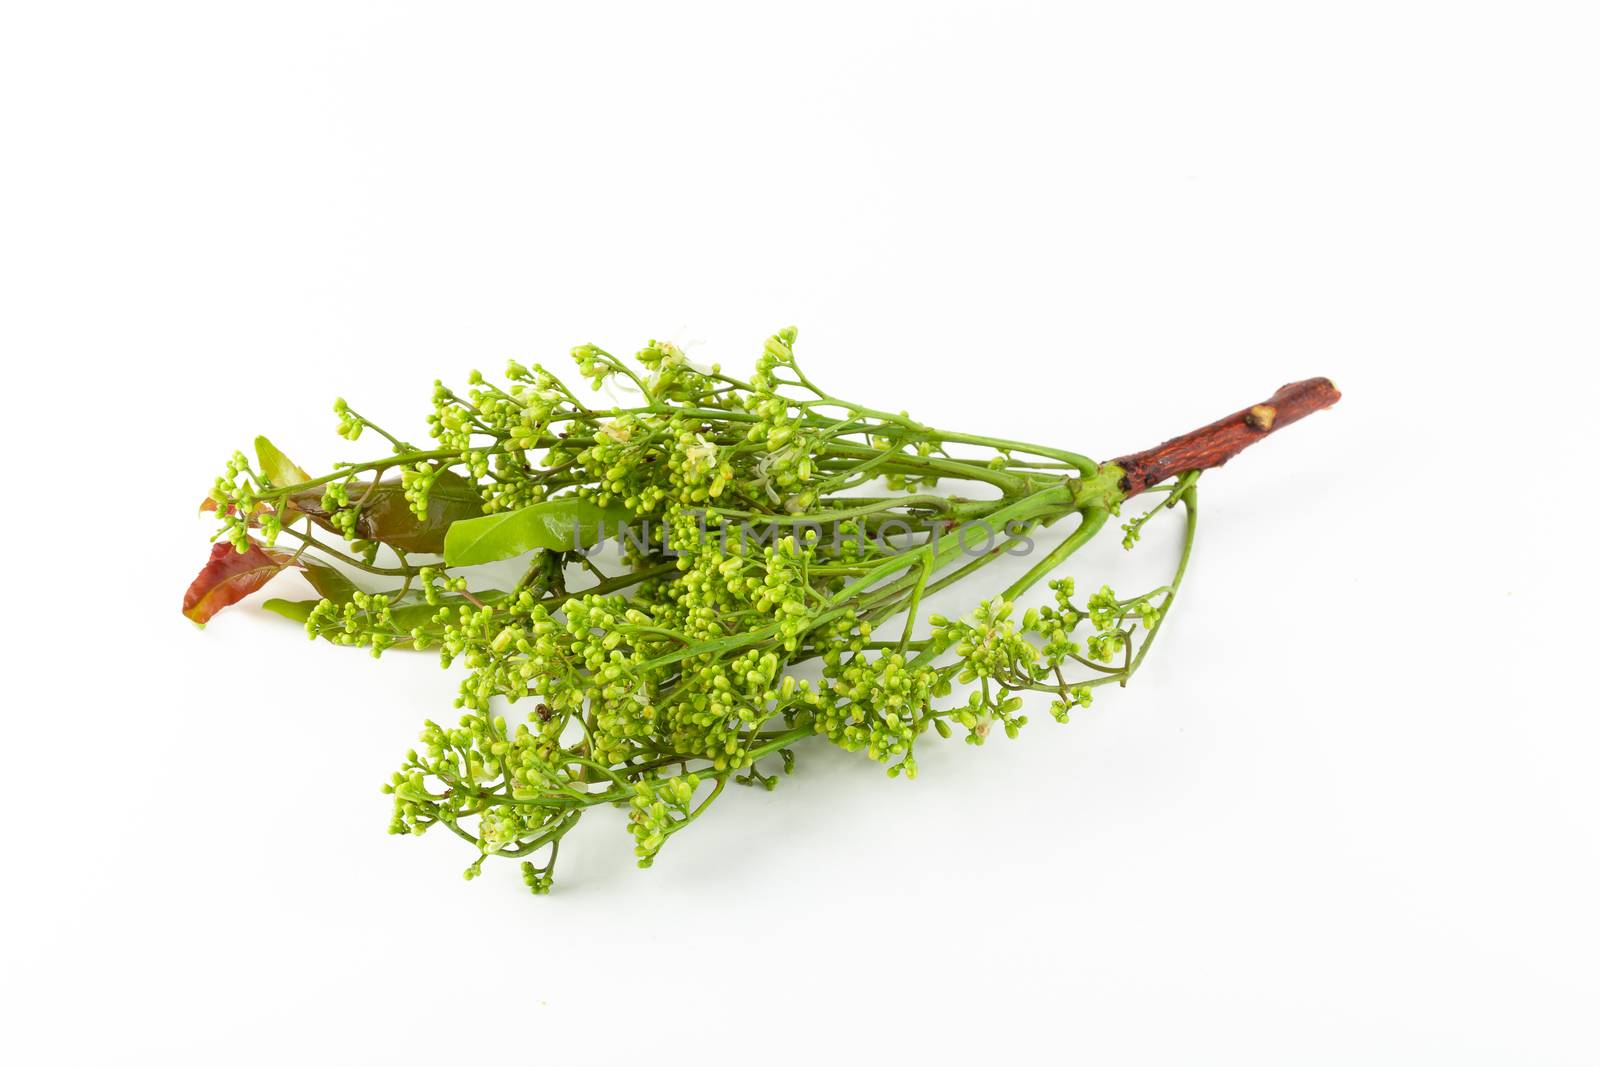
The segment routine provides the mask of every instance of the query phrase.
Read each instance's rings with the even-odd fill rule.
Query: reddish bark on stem
[[[1328,378],[1313,378],[1283,386],[1266,401],[1234,413],[1209,425],[1167,441],[1157,447],[1113,460],[1125,472],[1120,486],[1130,497],[1167,478],[1187,472],[1220,466],[1245,448],[1273,432],[1319,410],[1332,406],[1342,396]]]

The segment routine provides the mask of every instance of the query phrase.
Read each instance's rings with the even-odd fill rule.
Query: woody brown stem
[[[1313,378],[1283,386],[1266,401],[1234,413],[1209,425],[1174,438],[1154,448],[1113,460],[1124,472],[1120,487],[1131,497],[1172,476],[1220,466],[1244,449],[1264,437],[1314,412],[1332,406],[1342,396],[1328,378]]]

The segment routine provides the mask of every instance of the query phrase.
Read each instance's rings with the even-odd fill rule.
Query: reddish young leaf
[[[450,470],[439,474],[430,491],[427,517],[421,520],[413,513],[399,481],[381,482],[374,487],[369,481],[355,481],[349,486],[350,499],[363,501],[355,528],[356,537],[380,542],[400,551],[435,554],[443,552],[446,531],[453,522],[482,516],[483,505],[475,484]],[[291,494],[288,506],[325,529],[338,532],[322,502],[322,490],[313,489]]]
[[[238,553],[230,543],[220,542],[213,545],[210,557],[186,592],[183,602],[183,614],[202,626],[218,612],[254,592],[285,568],[294,565],[293,557],[288,553],[273,549],[266,549],[252,542],[244,553]]]

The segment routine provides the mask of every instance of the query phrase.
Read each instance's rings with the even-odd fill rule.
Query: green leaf
[[[348,603],[359,589],[347,576],[333,566],[302,556],[300,560],[303,575],[316,591],[324,598],[339,604]]]
[[[381,482],[374,488],[370,482],[358,481],[350,486],[350,496],[353,501],[364,500],[355,529],[357,537],[382,543],[400,551],[437,554],[444,550],[447,531],[454,523],[482,515],[482,501],[473,483],[450,470],[438,475],[430,491],[427,519],[419,519],[411,509],[400,482]],[[307,490],[290,496],[291,504],[325,529],[337,532],[322,504],[321,490]]]
[[[304,577],[319,595],[321,599],[302,601],[290,601],[278,598],[269,599],[262,606],[268,610],[304,624],[309,617],[311,611],[323,598],[341,606],[350,602],[359,589],[345,574],[329,564],[303,556],[297,561]]]
[[[468,566],[512,558],[534,550],[569,551],[577,547],[588,547],[600,540],[602,524],[614,534],[632,518],[632,512],[619,505],[602,507],[579,497],[561,497],[511,512],[454,522],[446,533],[444,544],[445,561],[448,566]]]
[[[312,610],[319,604],[320,600],[291,601],[279,598],[272,598],[265,601],[262,606],[265,610],[273,612],[298,623],[304,625],[308,619]]]
[[[297,485],[311,480],[311,475],[294,463],[264,436],[258,436],[255,440],[255,449],[261,471],[274,486],[283,487]]]

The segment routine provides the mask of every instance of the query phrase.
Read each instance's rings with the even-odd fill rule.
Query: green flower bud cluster
[[[955,653],[966,662],[957,677],[960,682],[969,683],[975,680],[1029,675],[1039,656],[1037,649],[1017,629],[1011,618],[1016,605],[1008,600],[980,602],[974,613],[974,622],[949,623],[939,629],[937,640],[947,646],[954,641]]]
[[[533,454],[536,449],[551,446],[560,439],[551,427],[568,425],[584,411],[554,376],[539,367],[528,368],[513,360],[507,364],[507,389],[490,383],[476,370],[468,379],[472,387],[464,399],[442,383],[435,382],[432,411],[428,420],[429,433],[445,451],[452,452],[479,486],[486,511],[509,511],[541,501],[548,495],[552,481]]]
[[[669,534],[680,574],[675,583],[653,589],[659,600],[640,595],[636,600],[653,608],[657,625],[680,627],[689,635],[704,641],[725,634],[726,619],[736,617],[777,628],[774,636],[788,653],[795,651],[808,628],[817,598],[835,590],[837,582],[826,580],[812,584],[807,573],[817,559],[818,547],[800,545],[793,536],[785,536],[776,544],[758,548],[740,535],[744,531],[726,525],[706,529],[703,535],[697,522],[684,513],[676,513]]]
[[[273,544],[282,526],[263,504],[261,495],[271,487],[264,475],[257,474],[247,457],[237,450],[230,458],[223,475],[215,480],[208,498],[213,505],[222,526],[216,537],[229,541],[240,554],[249,548],[252,527],[262,527],[266,544]],[[262,520],[270,516],[273,520],[272,525],[263,525]]]
[[[313,639],[320,637],[340,644],[370,648],[374,657],[381,656],[382,652],[406,636],[394,622],[389,596],[356,592],[349,601],[338,604],[324,598],[313,607],[306,623],[307,636]],[[419,649],[427,646],[420,634],[413,638]]]
[[[1037,635],[1041,642],[1041,652],[1046,667],[1054,667],[1081,653],[1081,646],[1071,637],[1084,617],[1070,606],[1070,599],[1074,592],[1074,581],[1070,578],[1049,581],[1048,586],[1055,595],[1056,604],[1027,609],[1023,621],[1024,629]]]
[[[639,867],[648,868],[669,836],[686,826],[695,816],[692,799],[702,780],[697,774],[689,773],[653,783],[644,779],[635,784],[628,824],[635,839],[635,850]]]
[[[571,354],[581,376],[590,382],[593,390],[598,392],[606,381],[613,377],[627,373],[620,361],[609,353],[592,344],[584,344],[573,348]]]
[[[337,398],[334,404],[333,410],[338,420],[337,431],[342,438],[352,442],[359,440],[366,424],[364,419],[351,410],[344,398]]]
[[[887,764],[890,777],[904,772],[908,778],[916,777],[916,763],[912,754],[914,742],[932,723],[932,698],[950,694],[949,672],[913,663],[898,651],[872,655],[861,650],[871,631],[864,622],[858,626],[849,657],[842,656],[835,645],[824,657],[823,704],[814,712],[815,730],[849,752],[865,750],[870,759]]]
[[[1024,617],[1021,630],[1013,619],[1015,603],[1004,599],[980,603],[971,622],[934,619],[936,646],[953,649],[960,662],[955,681],[963,684],[978,683],[979,687],[970,692],[966,705],[957,710],[953,718],[968,730],[967,742],[982,745],[996,722],[1000,723],[1007,736],[1015,739],[1028,717],[1016,714],[1025,702],[1013,691],[1030,687],[1053,665],[1027,635],[1039,633],[1040,615],[1031,609]]]
[[[414,515],[420,520],[427,520],[429,513],[429,495],[434,485],[445,470],[424,462],[419,462],[401,469],[401,480],[404,497]],[[474,455],[478,463],[468,467],[476,478],[488,477],[487,459],[479,453]]]
[[[1153,630],[1162,613],[1153,603],[1153,593],[1126,600],[1119,600],[1110,586],[1103,586],[1088,601],[1086,615],[1097,631],[1087,641],[1088,658],[1103,663],[1110,663],[1118,654],[1130,648],[1131,632],[1122,625],[1127,619],[1138,618],[1146,630]]]
[[[1053,718],[1061,724],[1068,724],[1070,717],[1070,712],[1073,708],[1088,707],[1093,702],[1093,690],[1084,686],[1069,686],[1063,696],[1052,701],[1051,709]]]
[[[324,487],[320,503],[326,515],[327,521],[337,532],[347,540],[356,540],[360,511],[359,507],[352,501],[350,494],[350,478],[344,481],[332,482]]]
[[[479,857],[467,871],[468,879],[475,876],[484,856],[521,857],[555,842],[574,824],[583,807],[599,799],[573,783],[571,772],[550,762],[558,750],[523,725],[510,733],[503,717],[469,713],[452,729],[429,720],[421,733],[422,753],[414,749],[383,790],[396,798],[390,833],[419,834],[441,823],[479,847]],[[536,893],[548,888],[548,869],[544,878],[528,882]],[[476,820],[475,834],[462,828],[466,819]]]
[[[671,432],[672,421],[657,416],[624,414],[598,424],[594,432],[593,443],[577,452],[573,460],[583,471],[592,490],[583,494],[603,506],[619,499],[636,514],[657,513],[670,491],[670,486],[663,483],[656,466],[663,461],[663,441]]]
[[[647,383],[649,394],[658,401],[675,403],[683,406],[702,407],[711,404],[721,376],[720,366],[713,364],[709,369],[696,367],[675,343],[652,340],[635,355],[638,362],[651,373]]]
[[[786,327],[765,341],[762,354],[757,358],[751,379],[752,391],[763,394],[774,394],[784,383],[775,372],[781,367],[796,368],[794,351],[798,330],[793,327]]]

